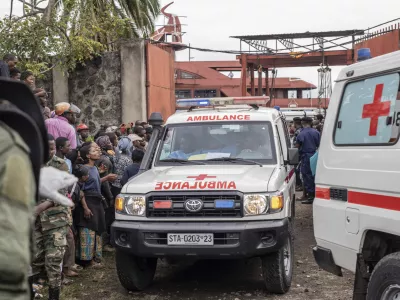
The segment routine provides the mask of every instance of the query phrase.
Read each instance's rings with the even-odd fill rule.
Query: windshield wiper
[[[161,162],[175,162],[183,164],[190,164],[205,165],[205,163],[203,162],[188,160],[173,158],[169,158],[171,159],[165,159],[158,161]]]
[[[262,164],[255,161],[241,158],[226,157],[223,157],[219,158],[208,159],[205,161],[221,161],[238,162],[244,162],[253,164],[258,165],[261,167],[263,166]]]

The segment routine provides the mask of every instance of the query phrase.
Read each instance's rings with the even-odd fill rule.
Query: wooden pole
[[[254,66],[252,63],[250,66],[251,70],[250,68],[251,82],[251,96],[255,96],[255,87],[254,72]]]
[[[246,96],[247,94],[247,58],[246,54],[241,54],[241,62],[242,66],[241,77],[241,92],[242,96]]]
[[[262,69],[260,66],[258,69],[258,96],[262,96],[263,95],[262,90]]]

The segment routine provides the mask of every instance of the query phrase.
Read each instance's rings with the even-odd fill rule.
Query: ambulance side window
[[[400,77],[398,73],[393,73],[369,78],[354,82],[348,83],[345,87],[340,105],[334,133],[334,143],[338,146],[346,146],[391,145],[397,142],[399,136],[400,114],[400,96],[399,89]]]
[[[167,127],[167,131],[165,135],[163,147],[161,150],[160,160],[165,159],[171,154],[171,153],[174,146],[173,135],[174,137],[173,133],[174,129],[168,128]]]

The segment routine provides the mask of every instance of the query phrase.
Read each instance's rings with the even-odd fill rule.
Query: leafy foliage
[[[44,0],[17,0],[25,3],[24,15],[19,17],[13,15],[11,19],[7,16],[0,20],[0,54],[13,53],[18,56],[22,69],[30,70],[37,75],[43,74],[57,64],[65,70],[73,69],[77,63],[82,63],[105,51],[111,51],[117,49],[119,39],[146,37],[154,31],[154,21],[160,10],[159,0],[47,0],[47,6],[43,7]]]

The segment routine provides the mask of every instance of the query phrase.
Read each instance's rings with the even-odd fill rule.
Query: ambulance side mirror
[[[299,163],[299,152],[297,148],[289,148],[288,159],[287,164],[290,165],[298,165]]]

